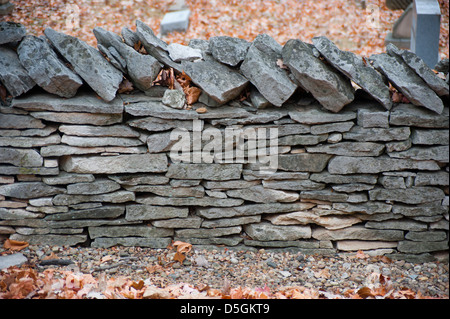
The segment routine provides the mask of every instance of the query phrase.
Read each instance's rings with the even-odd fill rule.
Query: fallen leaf
[[[190,252],[192,248],[192,244],[191,244],[184,242],[179,241],[175,241],[172,245],[177,248],[177,252],[182,253],[186,253]]]
[[[361,250],[360,250],[356,253],[355,258],[364,259],[368,258],[370,256],[366,254]]]
[[[180,262],[178,263],[182,264],[186,257],[184,254],[177,251],[174,256],[173,259],[175,261]]]
[[[369,297],[374,297],[375,295],[371,289],[367,287],[361,287],[357,292],[357,293],[361,298],[365,299]]]
[[[129,93],[133,91],[134,89],[132,82],[125,78],[124,78],[122,82],[121,82],[119,86],[118,93],[122,93],[121,94],[125,93]]]
[[[110,255],[109,255],[102,257],[100,263],[104,263],[109,261],[113,259],[114,258]]]
[[[131,284],[131,288],[132,287],[137,290],[141,290],[144,286],[144,282],[145,281],[141,280],[138,282],[134,282]]]
[[[202,90],[196,87],[189,87],[184,89],[184,92],[186,96],[187,104],[190,105],[197,102],[202,92]]]
[[[19,251],[29,246],[29,243],[24,241],[18,241],[10,239],[7,239],[4,243],[3,247],[6,249],[9,249],[15,251]]]

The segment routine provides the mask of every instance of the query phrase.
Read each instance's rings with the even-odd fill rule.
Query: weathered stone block
[[[311,238],[311,230],[310,226],[285,226],[273,225],[269,223],[264,222],[256,224],[252,224],[244,226],[244,229],[248,236],[255,240],[262,241],[271,241],[275,240],[288,241],[295,240],[303,238]]]
[[[134,154],[130,155],[107,156],[105,157],[99,156],[93,156],[89,157],[85,156],[71,156],[62,160],[60,166],[62,170],[72,173],[87,173],[104,174],[127,173],[148,172],[159,173],[167,171],[168,160],[166,154]]]

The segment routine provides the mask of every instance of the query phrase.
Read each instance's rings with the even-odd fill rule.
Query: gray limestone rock
[[[390,115],[389,121],[390,125],[407,126],[413,126],[425,128],[449,128],[449,108],[445,106],[442,114],[437,114],[428,110],[421,108],[415,106],[411,104],[400,104],[392,108]]]
[[[217,181],[228,180],[240,179],[242,170],[242,164],[187,164],[179,163],[170,165],[166,176],[170,178],[183,179],[201,179]]]
[[[74,195],[64,194],[56,195],[53,199],[53,204],[58,206],[62,206],[73,205],[81,203],[97,202],[118,203],[123,203],[135,200],[135,193],[131,192],[119,190],[115,192],[105,194],[91,195]]]
[[[370,240],[393,241],[402,240],[404,235],[402,230],[391,230],[369,229],[362,226],[351,226],[343,229],[333,230],[328,230],[324,228],[317,228],[313,229],[312,234],[312,238],[320,240],[345,240],[349,239],[358,240]]]
[[[21,253],[15,253],[8,255],[0,256],[0,270],[4,270],[12,266],[16,266],[19,267],[23,264],[29,260]]]
[[[183,70],[181,64],[172,61],[169,55],[168,50],[168,45],[163,41],[156,36],[151,28],[139,20],[136,20],[136,34],[146,50],[149,54],[155,58],[161,63],[165,65],[173,68],[177,71],[181,73]]]
[[[125,61],[127,72],[130,78],[136,86],[138,88],[143,91],[150,89],[153,83],[162,67],[162,66],[152,55],[144,55],[138,52],[131,47],[122,42],[120,36],[110,31],[107,31],[99,27],[95,27],[92,31],[96,37],[98,42],[108,49],[112,53],[111,47],[115,49],[122,59]]]
[[[244,229],[248,236],[255,240],[264,241],[269,241],[278,240],[287,241],[300,239],[305,238],[311,238],[311,230],[310,226],[285,226],[275,225],[265,222],[256,224],[252,224],[244,226]]]
[[[301,153],[303,154],[282,155],[278,156],[278,169],[286,171],[303,172],[320,172],[324,170],[328,162],[332,156],[327,154],[317,154]]]
[[[197,229],[201,226],[203,219],[200,217],[196,216],[192,216],[192,217],[181,218],[177,218],[161,220],[157,220],[152,222],[152,225],[156,227],[169,228],[193,228]]]
[[[53,122],[73,124],[86,124],[99,125],[101,126],[114,124],[121,123],[123,118],[122,113],[118,114],[103,114],[99,113],[93,114],[89,113],[61,112],[47,112],[31,112],[32,116],[38,119],[41,119]]]
[[[425,130],[421,129],[412,129],[411,140],[413,144],[432,145],[449,145],[449,130],[437,130],[429,129]]]
[[[95,94],[83,92],[72,98],[62,99],[50,94],[40,93],[22,97],[16,98],[12,101],[11,106],[17,108],[23,109],[27,111],[49,111],[65,113],[73,112],[99,114],[122,114],[123,110],[123,101],[118,97],[110,102],[106,102],[97,98]]]
[[[231,227],[224,227],[209,229],[204,228],[196,229],[185,229],[175,230],[175,236],[183,238],[205,238],[218,237],[236,234],[241,234],[242,226],[233,226]]]
[[[388,142],[408,139],[410,135],[410,127],[379,128],[365,128],[358,126],[354,126],[350,131],[343,134],[343,139],[354,140],[364,142],[370,142],[379,141]]]
[[[41,87],[46,91],[50,93],[55,94],[61,97],[68,98],[75,96],[78,89],[83,83],[81,78],[60,61],[56,54],[45,39],[30,35],[24,38],[17,49],[18,56],[21,64],[27,71],[30,77]]]
[[[21,41],[22,39],[26,34],[26,29],[22,24],[13,22],[3,21],[1,22],[0,23],[0,45]]]
[[[246,57],[240,68],[241,71],[244,75],[270,103],[276,106],[282,106],[293,94],[297,90],[297,85],[290,78],[287,71],[280,68],[277,64],[277,60],[281,58],[281,46],[276,41],[266,34],[262,34],[257,36],[248,50]]]
[[[449,250],[448,239],[443,241],[425,241],[421,242],[413,241],[400,241],[397,248],[399,252],[408,253],[419,254],[429,252]]]
[[[186,97],[184,92],[179,90],[166,90],[162,99],[162,103],[166,105],[175,109],[182,109],[185,107],[186,103]]]
[[[46,28],[44,32],[46,36],[58,51],[73,67],[76,73],[101,97],[108,102],[114,99],[123,77],[122,73],[114,67],[102,56],[100,52],[96,50],[83,41],[74,37],[56,31],[50,28]]]
[[[220,62],[231,66],[235,66],[245,59],[248,50],[251,44],[247,41],[243,39],[226,36],[217,36],[209,38],[209,49],[216,60]]]
[[[389,43],[386,48],[387,53],[392,56],[401,57],[405,63],[419,75],[426,83],[429,87],[435,91],[437,95],[442,96],[449,96],[449,86],[445,82],[445,81],[438,77],[426,63],[417,55],[411,51],[397,48],[394,44]]]
[[[148,205],[165,206],[188,206],[211,207],[232,207],[239,206],[243,204],[244,200],[240,199],[224,198],[225,199],[219,198],[207,197],[197,198],[191,197],[181,198],[171,197],[173,198],[154,196],[147,196],[135,199],[137,203]]]
[[[55,195],[58,194],[62,194],[67,193],[65,189],[47,185],[45,183],[37,182],[18,182],[13,184],[8,184],[0,186],[0,195],[17,198],[24,199],[36,198]]]
[[[295,109],[294,111],[290,111],[289,115],[291,119],[299,123],[306,124],[319,124],[340,122],[344,122],[352,120],[357,117],[357,113],[352,111],[346,111],[337,113],[337,114],[322,110],[316,105],[313,105]]]
[[[444,199],[445,193],[440,189],[436,187],[413,187],[405,189],[389,189],[379,188],[369,191],[370,200],[375,201],[390,201],[401,202],[409,204],[420,204]]]
[[[163,172],[167,171],[168,160],[166,154],[132,154],[129,155],[105,156],[107,157],[97,156],[86,157],[84,156],[71,156],[64,159],[60,165],[61,169],[70,173],[86,173],[105,174],[126,173],[149,172]]]
[[[439,114],[442,113],[444,106],[442,101],[430,87],[399,57],[392,57],[385,53],[370,56],[370,60],[374,63],[374,67],[385,75],[394,86],[410,101],[415,105],[422,106]]]
[[[43,165],[43,159],[41,155],[36,151],[32,149],[26,149],[6,148],[0,147],[0,163],[5,163],[20,167],[39,167]]]
[[[92,247],[101,248],[107,248],[120,245],[120,246],[133,247],[147,247],[155,249],[162,249],[166,248],[172,242],[172,238],[158,238],[136,237],[126,237],[108,238],[101,237],[94,240],[91,245]]]
[[[366,228],[381,229],[392,229],[412,231],[426,231],[428,227],[427,228],[427,224],[409,219],[404,218],[404,219],[397,220],[375,221],[370,221],[366,222],[365,226]]]
[[[374,143],[370,142],[338,142],[340,143],[319,146],[311,147],[306,148],[308,153],[320,153],[337,155],[348,156],[378,156],[382,154],[385,148],[383,144]]]
[[[409,159],[400,159],[390,158],[386,156],[381,156],[376,158],[366,157],[359,157],[337,156],[330,160],[328,167],[328,171],[332,174],[364,174],[366,173],[371,174],[383,172],[413,169],[424,170],[440,170],[439,165],[433,161],[417,161]]]
[[[204,228],[209,228],[230,227],[240,225],[250,224],[255,223],[259,223],[261,220],[261,215],[256,215],[254,216],[248,216],[232,218],[225,218],[213,220],[209,220],[203,221],[201,226]]]
[[[90,182],[75,183],[73,184],[67,185],[67,194],[87,195],[91,195],[107,193],[115,191],[120,189],[120,184],[108,179],[97,179],[96,181]]]
[[[440,162],[449,163],[449,146],[434,146],[430,147],[412,147],[407,150],[399,152],[392,152],[387,154],[393,158],[409,159],[421,161],[426,160],[435,160]]]
[[[6,114],[0,113],[0,129],[41,129],[46,127],[44,123],[40,120],[35,118],[28,115]]]
[[[319,190],[325,188],[325,184],[321,183],[314,182],[309,180],[263,180],[262,184],[265,188],[281,190],[296,191],[315,190]]]
[[[142,226],[111,226],[89,227],[88,229],[90,238],[109,237],[138,237],[157,238],[173,236],[174,232],[172,229],[159,228],[155,227],[150,227],[146,225]]]
[[[136,138],[118,137],[84,137],[67,135],[63,135],[61,139],[61,143],[67,144],[72,146],[85,147],[113,146],[123,146],[125,147],[141,145],[145,143]]]
[[[202,52],[200,49],[190,48],[192,47],[182,45],[177,43],[173,43],[169,45],[168,45],[167,49],[170,57],[174,62],[189,61],[194,61],[200,59],[203,57]]]
[[[377,184],[377,175],[341,175],[331,174],[328,172],[323,172],[321,173],[315,173],[310,175],[309,179],[316,182],[320,182],[330,184],[342,184],[354,183]]]
[[[209,219],[227,218],[231,217],[242,216],[249,216],[263,214],[270,214],[291,212],[296,211],[307,210],[315,206],[315,204],[309,203],[296,202],[294,203],[268,203],[260,204],[242,205],[237,207],[225,208],[217,208],[213,207],[209,208],[204,208],[196,209],[197,215]]]
[[[265,188],[260,185],[259,185],[244,189],[230,190],[226,192],[229,197],[234,197],[241,198],[248,201],[258,202],[262,203],[279,202],[294,202],[299,199],[299,194],[294,192],[286,192],[284,191]]]
[[[9,48],[5,47],[0,47],[0,81],[6,88],[11,95],[15,97],[27,92],[35,86],[35,82],[33,80],[28,74],[21,64],[15,51]]]
[[[346,105],[353,101],[354,97],[354,90],[349,80],[319,59],[314,56],[311,47],[299,40],[292,39],[287,42],[283,48],[282,54],[283,58],[283,63],[288,66],[292,73],[303,88],[310,92],[323,107],[333,112],[338,112]]]
[[[239,96],[248,84],[248,80],[236,71],[220,63],[212,61],[188,62],[184,61],[182,65],[185,72],[192,80],[192,82],[201,88],[207,95],[220,104],[223,104],[232,100]]]
[[[110,219],[119,217],[123,215],[125,211],[125,207],[122,205],[114,205],[116,206],[108,205],[99,207],[84,209],[70,210],[70,212],[47,215],[44,220],[53,221],[77,220],[84,219]]]
[[[342,51],[330,40],[323,36],[313,38],[312,42],[329,63],[330,63],[336,68],[357,84],[370,95],[384,106],[388,110],[391,108],[392,104],[389,93],[389,87],[385,84],[381,75],[374,69],[370,66],[364,63],[363,58],[351,52],[346,51]]]
[[[81,136],[90,137],[139,137],[140,133],[134,130],[126,125],[115,125],[100,127],[102,126],[78,125],[69,125],[61,124],[58,130],[63,133],[69,135]]]
[[[42,235],[21,235],[16,233],[10,236],[10,239],[15,240],[28,242],[33,245],[40,245],[61,246],[59,247],[66,246],[74,246],[78,244],[83,243],[87,240],[87,235],[69,235],[71,236],[65,235],[52,234]]]

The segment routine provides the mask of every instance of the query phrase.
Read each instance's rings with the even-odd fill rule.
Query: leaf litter
[[[0,271],[0,299],[334,299],[412,299],[449,298],[445,295],[436,297],[424,296],[420,290],[416,291],[396,285],[390,277],[375,271],[371,272],[357,288],[353,289],[336,287],[331,290],[306,284],[300,285],[293,281],[292,285],[282,286],[272,286],[265,283],[262,287],[236,286],[225,276],[220,287],[216,288],[210,287],[206,282],[198,284],[181,282],[173,284],[163,284],[156,279],[157,274],[170,271],[185,260],[195,260],[194,250],[191,244],[179,241],[175,241],[164,250],[162,250],[156,263],[147,266],[147,276],[136,279],[121,275],[115,277],[107,276],[106,272],[101,272],[95,277],[94,272],[85,273],[75,269],[63,268],[38,268],[32,261],[20,267],[14,266]],[[389,264],[393,261],[385,256],[371,257],[359,250],[355,255],[348,256],[347,260],[354,262],[370,260]],[[320,266],[318,271],[314,273],[314,277],[326,281],[332,276],[325,264],[320,260]],[[120,248],[115,248],[111,252],[100,257],[98,263],[102,265],[116,262],[115,250],[120,252]],[[53,251],[48,256],[41,259],[59,259]],[[198,267],[209,267],[207,260],[200,254],[203,264]],[[13,249],[7,249],[2,254],[13,253]],[[137,257],[123,257],[133,261]]]

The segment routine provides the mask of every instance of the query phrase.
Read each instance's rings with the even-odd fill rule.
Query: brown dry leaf
[[[203,91],[199,88],[195,87],[189,87],[184,89],[184,92],[186,96],[187,104],[189,105],[193,104],[197,102],[202,92]]]
[[[137,290],[141,290],[144,286],[144,282],[145,281],[141,280],[138,282],[134,282],[131,284],[131,288],[132,287]]]
[[[9,249],[13,251],[19,251],[29,246],[29,243],[24,241],[18,241],[10,239],[7,239],[4,243],[3,247],[6,249]]]
[[[132,82],[125,78],[124,78],[122,82],[121,82],[119,86],[118,93],[128,93],[133,91],[134,89]]]
[[[192,248],[192,244],[191,244],[184,242],[178,241],[176,241],[172,244],[174,248],[175,246],[177,250],[177,252],[182,253],[186,253],[190,252]]]
[[[174,256],[173,259],[175,261],[180,262],[178,263],[182,264],[186,257],[184,254],[177,251]]]
[[[374,297],[375,295],[375,293],[370,288],[366,287],[361,287],[357,292],[357,293],[361,298],[365,299],[369,297]]]
[[[356,253],[355,258],[364,259],[368,258],[370,256],[366,254],[361,250],[360,250]]]

